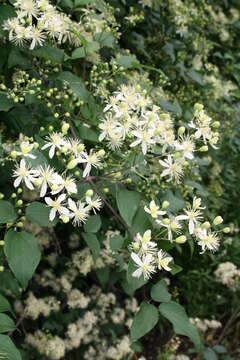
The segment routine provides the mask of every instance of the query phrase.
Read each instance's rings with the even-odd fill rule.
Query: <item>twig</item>
[[[16,325],[15,329],[8,333],[8,336],[11,336],[23,321],[25,317],[25,313],[23,312],[21,316],[19,318],[16,324]]]
[[[237,316],[240,311],[240,304],[235,310],[232,315],[227,322],[224,327],[216,343],[217,345],[217,343],[221,343],[225,336],[228,329],[232,324],[235,320]]]

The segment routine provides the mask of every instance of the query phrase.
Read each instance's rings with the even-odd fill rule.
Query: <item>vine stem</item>
[[[235,320],[238,315],[238,314],[240,311],[240,304],[235,310],[227,322],[222,331],[216,343],[221,343],[225,336],[227,331],[232,324]]]

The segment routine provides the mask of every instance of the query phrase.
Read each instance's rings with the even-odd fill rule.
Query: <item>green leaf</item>
[[[0,350],[1,360],[21,360],[21,356],[20,353],[12,341],[9,336],[4,335],[0,335]]]
[[[13,6],[8,5],[4,4],[5,5],[0,5],[0,34],[2,35],[6,34],[2,27],[3,26],[3,22],[9,18],[15,17],[16,15],[15,11],[13,7]]]
[[[35,56],[58,63],[62,63],[64,61],[64,57],[65,55],[64,51],[58,48],[55,48],[48,45],[45,45],[43,46],[33,50],[32,53]]]
[[[110,246],[111,250],[116,252],[117,251],[122,248],[122,247],[124,243],[124,238],[120,235],[115,235],[110,237]]]
[[[199,73],[193,69],[190,69],[187,74],[191,79],[200,85],[204,86],[202,85],[204,85],[204,81],[203,78],[200,73]]]
[[[159,317],[158,311],[156,307],[154,305],[146,303],[147,302],[142,302],[139,310],[134,317],[130,332],[132,340],[138,340],[154,328],[158,321]]]
[[[135,293],[134,292],[145,284],[146,284],[147,280],[144,280],[144,278],[142,275],[140,278],[134,277],[132,275],[135,270],[136,270],[136,266],[132,259],[131,258],[128,265],[127,276],[127,281],[130,288],[129,290],[131,293]]]
[[[11,222],[16,220],[17,216],[17,215],[12,204],[9,202],[4,200],[0,200],[0,224]]]
[[[26,232],[22,232],[18,233],[13,230],[9,230],[5,236],[5,240],[4,251],[8,261],[10,268],[19,282],[20,282],[24,289],[27,287],[29,281],[32,277],[39,263],[41,256],[37,240],[34,236]]]
[[[88,4],[94,1],[92,0],[75,0],[75,7],[79,6],[83,6]]]
[[[83,80],[79,77],[75,75],[68,71],[67,71],[60,73],[59,79],[68,83],[70,88],[74,93],[76,95],[80,98],[85,101],[89,100],[88,99],[89,94],[86,88]]]
[[[89,43],[88,43],[86,47],[86,49],[87,53],[91,54],[98,51],[100,48],[100,46],[98,42],[97,41],[93,41]]]
[[[121,55],[120,57],[116,59],[116,63],[125,68],[134,68],[139,66],[139,62],[136,58],[135,56],[131,55]]]
[[[90,249],[91,250],[94,261],[96,261],[96,260],[99,255],[100,251],[100,245],[98,240],[96,236],[97,235],[95,235],[91,233],[83,233],[82,235],[85,241]]]
[[[172,263],[171,262],[170,268],[171,266],[171,274],[174,275],[175,275],[183,270],[184,269],[180,266],[176,264]]]
[[[7,111],[11,109],[14,105],[14,102],[10,99],[8,99],[6,94],[4,93],[0,93],[0,111]]]
[[[98,232],[98,231],[101,227],[101,219],[99,215],[92,215],[94,216],[90,216],[87,221],[84,225],[84,231],[87,232],[94,233]]]
[[[132,222],[132,229],[133,233],[143,233],[147,230],[151,228],[152,226],[151,222],[150,222],[148,214],[146,213],[142,207],[140,207],[137,211]]]
[[[161,302],[169,302],[171,299],[171,295],[168,291],[167,285],[165,281],[164,280],[160,280],[160,281],[152,286],[151,291],[151,297],[154,301]]]
[[[45,204],[38,202],[32,202],[26,209],[26,218],[30,221],[44,227],[52,226],[56,224],[56,221],[50,221],[49,218],[50,208],[45,205]]]
[[[159,309],[160,313],[172,323],[176,334],[183,335],[184,335],[190,338],[194,344],[196,348],[200,348],[201,346],[201,341],[198,332],[193,324],[191,324],[189,320],[183,307],[179,304],[175,302],[171,301],[172,302],[164,303],[160,304]]]
[[[15,329],[15,324],[14,322],[8,315],[4,314],[0,314],[0,333],[2,333],[12,331]],[[1,352],[1,348],[0,350]]]
[[[82,47],[75,49],[72,53],[72,54],[71,58],[73,59],[84,58],[86,55],[85,49]]]
[[[12,310],[11,306],[6,298],[0,294],[0,314],[1,312],[5,312],[7,311],[12,312]]]
[[[137,211],[139,207],[140,201],[141,199],[140,194],[134,191],[130,191],[123,189],[118,192],[116,198],[118,208],[121,215],[128,225],[131,226],[133,218]]]
[[[8,67],[9,69],[13,67],[18,66],[22,68],[27,69],[31,67],[31,63],[29,59],[20,49],[14,48],[10,51],[10,53],[8,59]]]
[[[114,44],[115,40],[114,36],[111,33],[107,32],[102,32],[94,35],[94,39],[100,43],[101,47],[107,47],[112,48]]]
[[[210,348],[207,348],[203,350],[204,359],[207,360],[218,360],[218,357],[216,353]]]

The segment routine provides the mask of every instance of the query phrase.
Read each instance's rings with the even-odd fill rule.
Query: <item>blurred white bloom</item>
[[[58,182],[62,180],[61,176],[57,174],[54,170],[54,169],[49,166],[45,165],[45,167],[41,166],[38,169],[38,178],[41,188],[40,193],[40,197],[44,197],[45,196],[47,191],[47,187],[50,186],[55,183],[60,183]]]
[[[218,248],[220,244],[219,243],[219,238],[216,233],[211,233],[213,232],[206,230],[208,229],[202,229],[198,234],[198,240],[197,238],[198,246],[199,244],[202,248],[202,253],[206,251],[207,250],[216,251]]]
[[[167,265],[174,259],[170,255],[162,250],[160,250],[157,255],[158,255],[157,264],[158,264],[158,268],[159,270],[163,269],[167,271],[171,271],[171,268]]]
[[[49,141],[42,147],[42,150],[44,150],[50,147],[49,154],[49,156],[50,160],[54,156],[56,149],[58,149],[60,150],[62,146],[67,146],[67,143],[61,134],[59,133],[53,132],[55,133],[50,134],[48,138]]]
[[[194,229],[195,225],[198,225],[199,221],[201,221],[203,217],[201,212],[200,210],[205,208],[200,206],[201,204],[201,198],[198,198],[194,197],[192,207],[190,206],[189,205],[187,209],[183,209],[185,213],[185,215],[180,215],[178,216],[178,220],[188,220],[189,222],[189,233],[192,234],[194,233]]]
[[[173,178],[178,184],[183,174],[183,172],[182,159],[173,160],[171,155],[168,155],[168,158],[164,160],[159,160],[159,162],[162,166],[164,169],[161,174],[160,176],[163,177],[167,176],[171,177],[166,181],[171,181]]]
[[[17,177],[16,178],[14,182],[14,187],[18,187],[22,181],[23,182],[24,182],[27,188],[31,190],[34,190],[34,188],[33,184],[35,179],[38,174],[37,170],[33,170],[29,165],[27,165],[24,159],[21,159],[20,164],[21,165],[17,165],[14,171],[13,176],[13,177]]]
[[[56,179],[55,183],[53,183],[51,194],[55,195],[65,189],[69,195],[75,193],[76,195],[77,191],[77,186],[75,180],[70,176],[66,176],[64,177],[60,177],[58,180]]]
[[[69,211],[66,207],[62,205],[62,203],[66,198],[66,194],[61,194],[58,198],[54,200],[49,197],[47,197],[46,196],[45,201],[50,208],[51,206],[51,209],[49,217],[50,221],[53,221],[56,215],[56,213],[59,213],[59,215],[69,215]]]
[[[102,199],[101,201],[100,197],[96,196],[94,197],[86,196],[86,202],[96,215],[96,210],[98,210],[99,211],[102,206]]]
[[[151,276],[151,274],[155,272],[155,268],[153,264],[153,258],[151,254],[148,254],[141,259],[137,254],[133,253],[131,253],[131,257],[134,262],[138,265],[138,269],[133,272],[132,276],[135,277],[139,278],[143,274],[145,280],[149,279]]]
[[[76,204],[70,197],[68,200],[68,205],[71,212],[70,215],[71,218],[73,218],[73,224],[79,226],[81,222],[85,222],[87,218],[89,215],[89,207],[84,205],[87,205],[79,200]]]
[[[85,177],[89,176],[92,166],[96,168],[100,166],[100,159],[97,154],[92,149],[89,154],[85,153],[83,154],[83,158],[78,161],[81,163],[86,163],[86,165],[83,172],[83,177]]]
[[[144,208],[144,210],[152,216],[152,218],[157,218],[158,216],[166,214],[166,211],[164,211],[160,210],[159,206],[157,206],[154,200],[152,200],[149,205],[149,209],[146,205]]]

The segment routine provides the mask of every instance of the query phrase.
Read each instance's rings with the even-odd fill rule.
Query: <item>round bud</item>
[[[94,193],[92,189],[88,189],[86,192],[86,196],[92,197]]]
[[[44,131],[46,129],[44,127],[40,127],[40,131]]]
[[[132,183],[132,179],[131,178],[127,178],[126,181],[127,185],[128,184]]]
[[[163,224],[165,225],[169,225],[170,223],[170,219],[168,218],[164,218],[162,221]]]
[[[23,205],[23,201],[21,199],[17,201],[16,204],[17,207],[21,207]]]
[[[104,193],[108,193],[109,192],[109,188],[105,188],[103,189]]]
[[[100,149],[97,154],[101,157],[103,157],[105,154],[105,150],[104,149]]]
[[[13,151],[11,151],[10,155],[12,159],[16,159],[17,155],[17,153],[14,149]]]
[[[54,128],[51,124],[48,128],[48,129],[51,133],[54,129]]]
[[[65,115],[66,117],[70,117],[70,113],[68,112],[66,112]]]
[[[11,199],[12,197],[13,199],[17,197],[17,194],[16,193],[12,193],[11,195]]]
[[[230,227],[225,227],[223,230],[223,232],[227,234],[230,233]]]
[[[220,122],[218,121],[216,121],[212,123],[212,127],[215,128],[219,128],[220,126]]]
[[[214,218],[213,223],[215,226],[219,225],[223,222],[223,218],[220,216],[218,216]]]
[[[22,188],[18,188],[17,191],[18,194],[21,194],[23,192]]]
[[[22,223],[21,221],[17,223],[17,227],[22,228],[23,226],[23,221]]]
[[[54,115],[55,118],[58,118],[59,116],[58,112],[57,114],[56,112]]]
[[[170,204],[169,203],[166,199],[165,201],[163,201],[162,205],[162,209],[164,209],[168,208]]]
[[[63,216],[60,217],[63,222],[64,223],[68,223],[70,219],[69,218],[68,216],[61,215]]]
[[[203,146],[199,148],[201,149],[199,149],[201,153],[202,152],[207,152],[208,150],[208,146],[206,145]]]
[[[80,177],[80,171],[78,170],[77,169],[74,173],[74,174],[76,177]]]
[[[76,159],[74,159],[70,161],[67,165],[67,169],[70,170],[74,168],[78,165],[78,160]]]
[[[68,131],[70,126],[68,123],[64,122],[61,129],[63,134],[67,134]]]
[[[177,237],[175,241],[176,243],[181,244],[185,243],[187,241],[187,237],[184,235]]]
[[[179,136],[183,135],[185,131],[185,127],[183,126],[181,126],[178,130],[178,134]]]
[[[4,246],[5,243],[4,240],[0,240],[0,246]]]
[[[2,193],[0,193],[0,199],[1,201],[4,197],[4,194]]]
[[[209,229],[211,226],[211,224],[207,221],[205,222],[200,226],[205,229]]]
[[[38,149],[39,145],[37,142],[34,142],[34,149]]]
[[[0,272],[3,272],[4,270],[4,266],[0,266]]]
[[[132,246],[134,251],[138,251],[140,246],[139,247],[139,243],[135,241],[136,242],[133,242]]]

